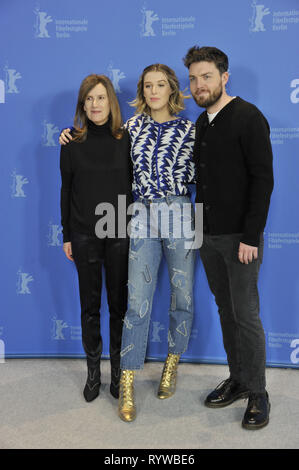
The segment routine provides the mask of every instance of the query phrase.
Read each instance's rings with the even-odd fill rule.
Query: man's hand
[[[67,129],[63,129],[59,137],[59,141],[60,145],[64,145],[68,143],[72,140],[72,137],[70,133],[71,130],[68,127]]]
[[[248,264],[254,260],[252,259],[257,259],[258,257],[258,248],[253,246],[247,245],[241,242],[240,242],[238,254],[239,261],[242,263]]]

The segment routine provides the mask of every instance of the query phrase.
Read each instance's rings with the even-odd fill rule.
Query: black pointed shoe
[[[260,429],[268,424],[269,421],[270,405],[268,394],[267,392],[263,393],[250,393],[247,407],[242,423],[243,428],[247,429],[252,430]]]
[[[230,378],[218,384],[215,390],[210,393],[207,397],[205,401],[205,406],[212,408],[219,408],[227,406],[234,402],[236,400],[242,398],[247,398],[249,393],[248,389],[237,382]]]
[[[100,366],[96,366],[98,367],[88,367],[88,375],[85,387],[83,393],[84,397],[87,402],[90,402],[94,400],[99,394],[100,387],[101,383],[100,378],[101,375],[100,370]]]
[[[110,392],[113,397],[117,399],[119,398],[119,394],[120,376],[120,368],[114,367],[112,367],[111,370],[111,377]]]

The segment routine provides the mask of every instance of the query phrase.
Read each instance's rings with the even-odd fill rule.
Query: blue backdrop
[[[1,258],[0,280],[2,305],[0,312],[0,356],[13,357],[55,356],[68,357],[82,356],[79,297],[77,276],[74,265],[63,255],[60,216],[59,130],[72,123],[79,85],[84,77],[91,73],[104,73],[112,79],[119,98],[124,120],[134,113],[128,102],[135,97],[137,80],[144,67],[155,62],[165,63],[176,71],[183,90],[188,86],[188,73],[181,60],[191,45],[213,45],[225,51],[230,59],[228,94],[237,95],[257,105],[269,120],[274,154],[275,187],[265,234],[265,254],[260,276],[261,313],[266,335],[267,365],[299,367],[299,256],[298,188],[299,98],[298,46],[299,42],[299,0],[185,0],[139,0],[103,2],[96,0],[2,0],[0,7],[0,38],[1,192],[2,229],[0,234]],[[225,357],[217,310],[199,259],[195,281],[195,318],[189,347],[183,358],[188,361],[224,363]],[[149,337],[148,358],[162,359],[167,351],[169,284],[166,267],[163,263],[155,299]],[[105,289],[103,295],[102,326],[104,334],[104,355],[108,356],[108,314]],[[190,98],[183,115],[195,122],[200,110]]]

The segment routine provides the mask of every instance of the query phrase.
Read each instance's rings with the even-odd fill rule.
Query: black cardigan
[[[223,107],[209,125],[207,112],[203,112],[196,121],[196,134],[194,152],[197,185],[196,202],[204,203],[204,232],[213,235],[243,233],[241,242],[258,247],[260,236],[265,227],[273,185],[272,151],[270,139],[270,130],[268,122],[256,106],[237,97]]]
[[[132,201],[132,167],[130,157],[130,137],[125,129],[122,139],[117,139],[112,136],[110,129],[110,121],[100,127],[88,120],[88,131],[86,140],[81,143],[74,141],[61,147],[60,164],[62,184],[61,189],[61,222],[63,229],[63,242],[70,241],[72,230],[82,233],[90,234],[95,236],[95,225],[101,216],[95,214],[95,209],[98,204],[104,202],[112,204],[115,209],[116,220],[115,227],[117,236],[118,221],[117,217],[118,211],[118,195],[126,195],[127,207]]]

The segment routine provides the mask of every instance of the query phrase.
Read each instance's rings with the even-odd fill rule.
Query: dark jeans
[[[229,366],[231,378],[248,387],[251,392],[263,392],[265,388],[265,337],[259,313],[259,300],[257,284],[259,270],[263,254],[263,238],[258,248],[258,258],[247,265],[241,263],[238,259],[238,253],[239,245],[242,234],[233,234],[231,235],[204,235],[203,244],[199,251],[205,270],[210,288],[215,297],[219,312],[223,336],[223,341]]]
[[[107,297],[110,315],[110,356],[111,366],[119,368],[122,331],[123,321],[127,308],[128,255],[129,239],[110,238],[100,239],[94,236],[73,232],[71,236],[72,253],[78,273],[81,309],[82,342],[87,358],[87,363],[91,367],[99,363],[102,351],[102,339],[100,329],[100,314],[102,283],[102,265],[105,269]]]

